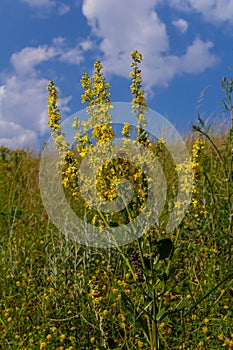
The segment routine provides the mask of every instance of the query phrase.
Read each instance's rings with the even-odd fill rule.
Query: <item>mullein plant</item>
[[[86,111],[89,116],[89,120],[81,122],[77,116],[74,120],[73,126],[76,131],[74,139],[76,143],[76,149],[70,147],[62,130],[60,111],[57,106],[58,98],[58,92],[51,80],[48,86],[48,111],[49,119],[48,126],[52,129],[51,133],[53,140],[55,146],[58,150],[61,160],[58,165],[62,170],[63,182],[63,186],[71,192],[74,198],[80,199],[80,194],[78,186],[79,167],[81,162],[90,151],[97,170],[95,183],[81,177],[80,180],[85,182],[86,192],[95,185],[102,200],[114,200],[117,196],[116,186],[121,179],[128,179],[134,183],[136,194],[127,209],[123,210],[120,218],[115,215],[103,214],[95,210],[91,210],[91,205],[85,204],[90,215],[92,223],[101,227],[111,226],[111,222],[119,221],[122,223],[128,222],[138,215],[140,208],[145,204],[147,192],[145,177],[139,167],[132,165],[127,158],[109,160],[103,166],[101,157],[95,151],[96,146],[101,146],[104,155],[106,142],[114,139],[115,134],[111,124],[112,118],[110,111],[113,107],[110,98],[110,85],[106,82],[102,71],[103,67],[99,61],[94,62],[94,74],[91,78],[88,73],[84,73],[81,82],[84,92],[82,96],[82,103],[87,103]],[[132,100],[132,112],[136,115],[138,140],[143,145],[147,147],[152,147],[147,134],[143,128],[147,125],[144,114],[148,109],[145,97],[144,92],[141,88],[142,84],[141,71],[138,66],[142,59],[141,54],[137,51],[133,51],[131,54],[133,60],[132,65],[133,70],[130,74],[132,81],[131,90],[135,97]],[[124,123],[121,133],[125,140],[125,148],[127,148],[127,142],[129,142],[131,127],[128,123]],[[95,139],[95,148],[93,141]]]
[[[146,203],[148,193],[147,180],[144,173],[139,166],[135,165],[137,159],[130,153],[130,162],[127,156],[127,146],[130,141],[132,126],[128,123],[124,123],[121,133],[124,138],[126,156],[121,158],[114,156],[102,165],[99,153],[94,151],[99,146],[104,153],[109,141],[114,140],[115,133],[113,129],[111,111],[113,107],[110,98],[110,85],[106,82],[102,72],[103,66],[97,60],[94,65],[94,74],[91,78],[88,73],[84,73],[81,82],[84,92],[82,96],[82,103],[87,103],[86,113],[90,116],[87,121],[81,122],[77,116],[74,120],[73,126],[76,131],[75,140],[76,149],[67,143],[65,135],[62,131],[60,111],[57,106],[58,98],[58,92],[51,80],[48,86],[48,111],[49,119],[48,126],[52,129],[51,133],[54,144],[58,151],[61,159],[58,165],[62,170],[63,186],[70,191],[75,200],[82,201],[78,186],[78,180],[80,164],[88,153],[97,170],[95,183],[85,178],[80,179],[84,184],[84,192],[95,186],[101,199],[111,201],[117,197],[116,186],[121,179],[126,179],[134,184],[134,196],[125,209],[117,213],[102,213],[99,209],[92,210],[90,203],[83,203],[89,213],[89,221],[100,228],[110,227],[133,222]],[[127,282],[116,280],[115,290],[123,286],[122,312],[140,326],[144,339],[149,345],[151,350],[156,350],[160,348],[159,333],[159,323],[171,313],[180,312],[185,305],[180,304],[172,310],[170,305],[164,304],[164,296],[168,288],[167,281],[171,275],[170,267],[174,246],[170,238],[155,239],[162,235],[157,226],[147,232],[141,239],[137,238],[131,246],[131,253],[116,244],[116,248],[128,271],[127,276]],[[142,54],[134,49],[131,53],[132,60],[130,77],[132,82],[130,88],[133,95],[132,104],[132,111],[136,118],[137,139],[132,143],[138,143],[152,152],[157,157],[158,148],[164,149],[167,140],[159,140],[157,144],[152,144],[145,129],[147,125],[145,115],[148,110],[144,91],[142,89],[142,78],[139,66],[142,60]],[[91,294],[91,299],[93,303],[93,310],[96,310],[96,296]],[[107,339],[104,335],[104,342],[107,349]],[[100,333],[104,333],[101,325]],[[144,343],[139,340],[140,345]],[[132,292],[133,297],[129,296]]]

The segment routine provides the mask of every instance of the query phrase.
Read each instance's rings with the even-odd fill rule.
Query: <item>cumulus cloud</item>
[[[185,20],[181,18],[180,19],[172,21],[172,23],[181,33],[185,33],[187,31],[188,27],[188,22]]]
[[[83,59],[83,52],[78,48],[73,48],[66,51],[61,54],[60,59],[63,63],[64,62],[71,64],[77,64],[77,65],[81,63]]]
[[[58,53],[58,52],[54,47],[50,47],[45,45],[46,46],[32,47],[26,47],[19,52],[17,53],[12,54],[11,58],[11,62],[13,66],[16,73],[20,75],[31,74],[35,73],[35,68],[37,65],[49,60],[50,59],[55,57]]]
[[[185,73],[193,74],[202,72],[206,69],[211,67],[217,62],[217,58],[211,51],[213,43],[196,38],[187,46],[183,55],[173,55],[170,48],[169,38],[165,24],[160,19],[156,10],[156,6],[161,2],[158,0],[138,1],[136,6],[134,0],[128,0],[127,7],[130,8],[130,16],[128,11],[124,11],[125,5],[125,0],[110,0],[107,2],[104,0],[85,0],[83,4],[83,13],[92,29],[92,34],[101,40],[99,47],[103,54],[103,63],[106,71],[112,73],[116,73],[128,78],[130,63],[130,59],[129,54],[133,49],[137,49],[142,52],[144,58],[143,63],[143,76],[146,89],[150,89],[156,85],[160,85],[167,86],[175,75]],[[185,22],[179,22],[180,27],[185,28]]]
[[[208,41],[204,42],[200,39],[198,38],[194,40],[194,41],[187,49],[185,56],[181,56],[180,63],[181,67],[180,68],[181,72],[188,73],[200,73],[211,67],[217,63],[218,61],[217,57],[216,57],[212,54],[211,54],[210,50],[213,46],[213,43]]]
[[[39,146],[38,145],[38,137],[35,131],[34,131],[30,129],[25,129],[19,124],[12,122],[4,121],[0,120],[0,145],[3,145],[10,148],[26,148],[30,145],[31,148]]]
[[[210,22],[222,22],[226,21],[233,24],[233,0],[204,0],[206,1],[200,0],[169,0],[169,4],[176,7],[180,10],[187,11],[195,11],[201,14],[204,18]]]
[[[79,64],[83,58],[81,55],[81,44],[71,48],[67,47],[63,38],[59,37],[54,39],[50,46],[47,45],[35,47],[26,47],[11,56],[12,72],[1,79],[0,84],[0,144],[15,147],[37,144],[39,138],[45,134],[48,130],[47,125],[47,96],[46,87],[49,81],[43,75],[40,70],[40,64],[46,62],[50,62],[54,60],[65,62],[71,64]],[[71,96],[60,98],[60,108],[63,114],[69,111],[69,103]]]

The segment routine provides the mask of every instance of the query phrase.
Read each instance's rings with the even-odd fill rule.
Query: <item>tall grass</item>
[[[187,214],[180,225],[170,237],[164,236],[163,230],[153,230],[135,242],[121,248],[120,252],[113,249],[99,250],[82,246],[72,241],[67,240],[63,234],[58,232],[47,216],[40,197],[38,175],[40,158],[21,150],[12,151],[4,147],[0,149],[0,225],[1,276],[0,289],[1,305],[0,344],[2,349],[78,349],[82,350],[113,349],[214,349],[233,349],[233,329],[232,318],[233,314],[232,213],[232,195],[233,191],[232,172],[232,130],[221,135],[211,135],[200,118],[194,137],[187,137],[187,145],[191,152],[196,137],[204,139],[205,147],[198,154],[199,167],[196,173],[196,193]],[[163,242],[163,238],[168,238],[174,243],[174,250],[163,256],[162,249],[157,242]],[[154,343],[150,336],[157,337]]]

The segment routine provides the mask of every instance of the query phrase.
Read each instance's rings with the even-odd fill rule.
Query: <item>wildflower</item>
[[[51,295],[54,294],[54,288],[51,287],[49,290],[49,292]]]
[[[93,289],[92,289],[89,294],[90,296],[95,297],[100,295],[100,292]]]
[[[223,346],[230,345],[231,341],[229,338],[226,338],[223,344]]]
[[[138,348],[141,349],[143,348],[144,343],[143,342],[139,340],[138,343]]]
[[[103,312],[103,315],[106,316],[108,315],[108,310],[105,309]]]
[[[207,334],[208,330],[208,327],[206,326],[205,325],[202,329],[203,333],[206,334]]]
[[[121,313],[119,313],[118,316],[119,319],[120,317],[123,323],[125,320],[125,316]]]
[[[66,336],[65,334],[61,334],[60,336],[60,340],[63,341],[65,341],[63,340],[67,337]]]
[[[47,343],[45,342],[40,342],[40,350],[43,349],[45,349],[47,345]]]
[[[131,128],[130,124],[125,122],[121,132],[123,136],[128,137],[129,137],[129,132],[131,129]]]
[[[52,327],[50,327],[50,331],[53,333],[56,333],[57,332],[57,328],[54,326]]]
[[[144,115],[144,113],[148,111],[147,102],[146,104],[145,94],[143,90],[141,88],[142,84],[142,80],[141,71],[138,66],[138,63],[141,63],[142,59],[142,54],[135,50],[131,52],[132,62],[131,67],[133,68],[131,73],[130,71],[130,77],[132,81],[132,83],[130,87],[132,93],[135,97],[132,100],[132,112],[137,114],[138,127],[137,125],[138,133],[138,138],[139,142],[143,142],[142,143],[147,141],[147,135],[144,135],[143,129],[147,124]]]

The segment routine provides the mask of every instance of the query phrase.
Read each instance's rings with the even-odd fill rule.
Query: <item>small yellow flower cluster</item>
[[[195,140],[192,149],[192,154],[191,159],[192,157],[192,166],[195,172],[196,171],[200,171],[201,168],[199,162],[199,157],[202,152],[203,151],[205,147],[205,143],[203,139],[201,139],[199,138]]]
[[[121,132],[124,137],[129,137],[130,135],[129,134],[130,129],[131,131],[131,127],[129,123],[125,122]]]
[[[177,215],[183,215],[185,206],[189,204],[189,193],[191,196],[192,186],[190,183],[192,184],[193,178],[193,174],[192,167],[190,161],[186,161],[184,162],[176,165],[176,171],[179,172],[180,179],[180,183],[181,185],[179,190],[180,192],[180,198],[179,200],[175,202],[175,207],[177,211]]]
[[[110,164],[107,163],[100,168],[100,170],[97,175],[96,180],[96,186],[99,192],[100,196],[104,199],[111,201],[118,197],[117,191],[117,186],[119,182],[119,178],[117,174],[114,171],[114,169],[111,163],[113,162],[109,162]],[[110,171],[111,176],[108,176]]]
[[[69,146],[65,139],[65,135],[62,132],[62,127],[60,124],[61,117],[60,112],[57,106],[58,100],[58,92],[54,85],[52,80],[48,85],[47,89],[48,91],[48,118],[49,116],[48,126],[52,129],[51,136],[52,134],[54,144],[58,151],[61,158],[61,161],[57,163],[58,168],[62,169],[63,180],[62,182],[65,187],[71,187],[70,179],[67,175],[71,171],[70,166],[74,166],[75,160],[74,154],[69,148]],[[63,169],[65,165],[67,169],[64,171]]]
[[[136,113],[137,117],[138,125],[138,131],[139,141],[146,141],[147,139],[147,134],[142,136],[143,130],[143,126],[145,127],[147,124],[144,115],[148,110],[148,109],[145,97],[145,92],[141,89],[142,85],[142,80],[141,71],[138,66],[138,63],[141,63],[142,59],[142,55],[136,50],[135,50],[131,52],[131,56],[133,61],[131,65],[132,69],[130,73],[130,75],[132,83],[130,87],[131,91],[131,93],[135,96],[132,100],[132,113]],[[142,137],[142,140],[140,140],[140,137]]]
[[[110,98],[109,100],[110,92],[109,94],[110,84],[105,82],[105,79],[102,72],[103,67],[101,63],[97,60],[94,64],[94,67],[95,73],[91,79],[88,74],[88,73],[85,72],[81,80],[81,84],[85,91],[83,95],[82,96],[82,103],[88,102],[88,104],[93,105],[100,105],[108,103],[111,103]]]
[[[79,154],[82,158],[84,158],[88,152],[92,149],[92,145],[90,140],[89,139],[87,134],[83,135],[78,137],[76,137],[76,141],[78,142],[77,146],[77,150]]]
[[[103,125],[98,125],[94,127],[94,129],[92,133],[92,137],[98,140],[99,143],[113,139],[113,138],[115,134],[113,130],[111,125],[107,124],[101,124]]]
[[[192,203],[194,208],[197,208],[198,212],[198,214],[205,214],[206,212],[205,208],[200,198],[200,194],[198,192],[198,186],[200,182],[202,173],[202,167],[200,164],[200,157],[205,147],[205,143],[203,139],[197,138],[199,139],[196,139],[193,145],[192,150],[191,159],[193,171],[193,178],[194,182],[193,189],[193,196]]]
[[[58,97],[58,93],[57,89],[56,89],[53,81],[51,81],[48,85],[47,89],[48,91],[48,113],[49,119],[48,126],[52,128],[54,130],[60,129],[61,127],[59,123],[61,119],[60,112],[58,108],[57,107]]]

